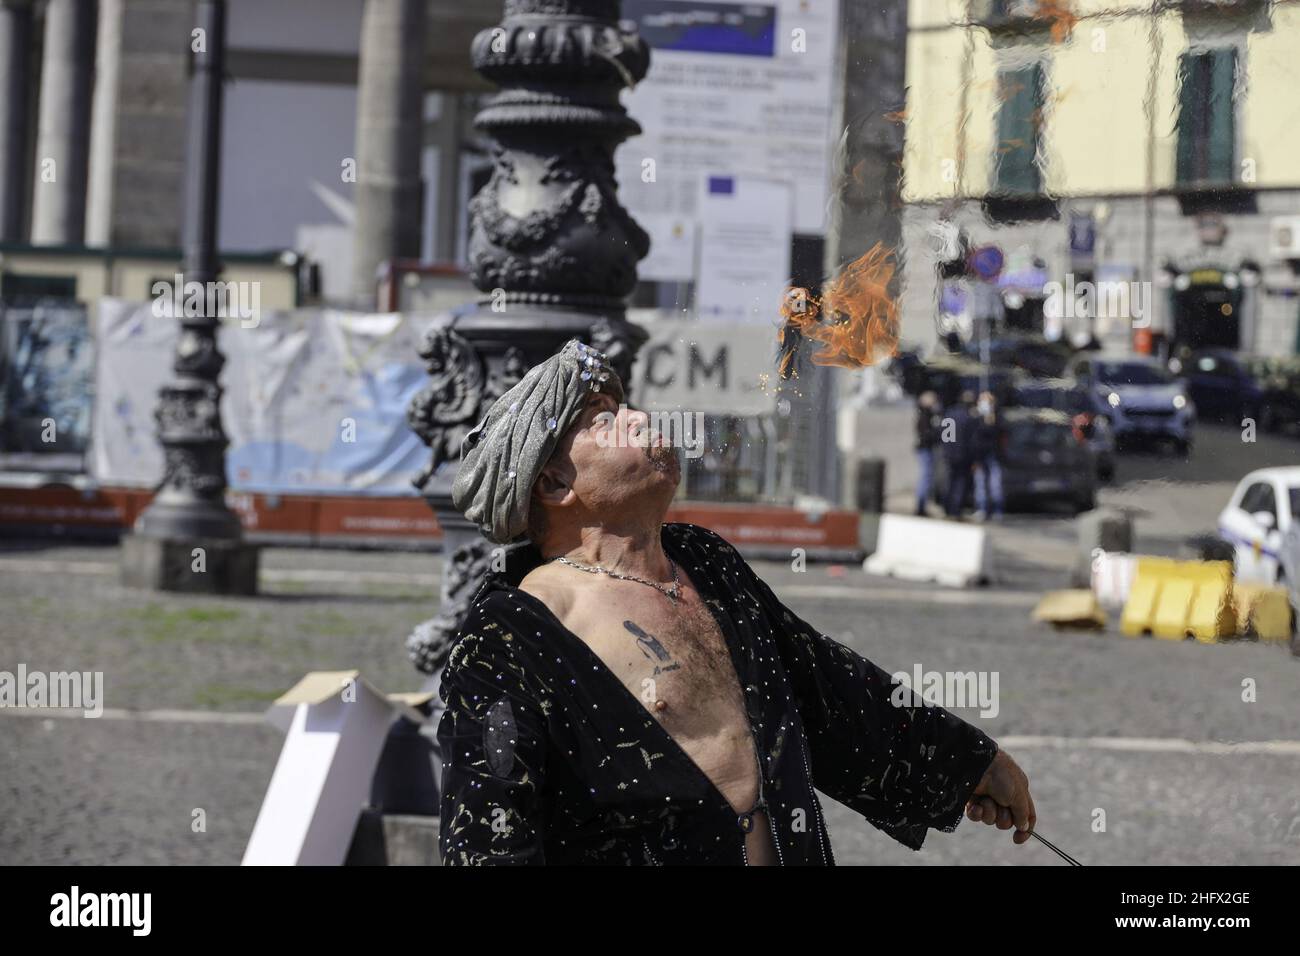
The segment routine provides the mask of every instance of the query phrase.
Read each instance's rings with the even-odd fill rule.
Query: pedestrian
[[[948,474],[945,514],[952,519],[960,519],[964,508],[966,496],[969,489],[974,461],[974,432],[976,424],[973,407],[975,399],[972,392],[964,390],[957,404],[948,409],[941,424],[941,437]]]
[[[919,471],[916,502],[916,515],[925,517],[928,513],[927,502],[933,486],[935,449],[939,442],[940,434],[939,396],[933,391],[925,391],[919,397],[917,403],[915,428],[916,436],[916,452]]]
[[[976,409],[977,420],[974,432],[974,469],[976,518],[981,521],[986,519],[1001,520],[1004,512],[1004,502],[1001,459],[1004,429],[995,397],[991,392],[985,391],[980,396]]]

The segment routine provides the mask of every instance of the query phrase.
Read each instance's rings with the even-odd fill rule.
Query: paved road
[[[49,719],[0,711],[0,863],[234,863],[241,854],[278,752],[279,736],[250,717],[308,669],[359,667],[381,688],[411,689],[419,682],[403,658],[402,639],[412,623],[432,611],[427,588],[438,562],[429,556],[269,551],[269,595],[256,600],[167,597],[123,590],[114,582],[111,549],[62,548],[0,552],[0,668],[105,670],[107,707],[133,711],[163,708],[197,712],[207,720]],[[1050,631],[1028,621],[1034,595],[1024,591],[940,592],[866,579],[858,570],[814,566],[803,574],[766,562],[759,568],[798,613],[890,670],[998,672],[1000,709],[995,718],[959,711],[1007,745],[1032,775],[1043,833],[1087,863],[1300,863],[1300,749],[1299,740],[1300,663],[1280,647],[1254,644],[1211,646]],[[841,863],[1054,863],[1042,846],[1012,847],[1006,834],[966,822],[952,835],[934,833],[920,854],[898,846],[828,799],[825,807]],[[190,831],[195,808],[206,812],[206,833]],[[1235,741],[1264,742],[1251,753],[1220,745]],[[1256,701],[1241,701],[1245,678],[1256,683]],[[1106,832],[1091,831],[1098,808],[1105,812]],[[353,569],[347,581],[337,580],[340,565]]]

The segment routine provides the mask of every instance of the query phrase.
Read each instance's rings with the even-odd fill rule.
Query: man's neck
[[[558,542],[546,549],[547,559],[563,556],[576,562],[657,580],[671,579],[671,570],[661,542],[661,522],[656,521],[650,526],[627,527],[593,526],[576,530],[576,538]]]

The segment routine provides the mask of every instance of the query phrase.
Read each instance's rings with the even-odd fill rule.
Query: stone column
[[[13,242],[22,240],[25,215],[27,172],[29,50],[33,40],[32,9],[29,0],[3,0],[0,4],[0,241]]]
[[[380,263],[395,257],[419,258],[421,242],[422,183],[420,173],[423,130],[423,67],[426,9],[426,0],[366,0],[362,25],[357,106],[356,156],[357,160],[354,295],[359,306],[374,306],[376,275]]]
[[[91,104],[94,69],[96,0],[50,0],[46,9],[44,52],[41,78],[32,228],[33,244],[78,245],[84,241],[84,234]]]
[[[85,239],[88,246],[106,246],[111,244],[112,207],[116,144],[118,101],[120,83],[124,0],[99,0],[98,33],[90,142]]]
[[[194,0],[100,0],[95,89],[93,100],[86,233],[87,244],[125,247],[172,248],[181,246],[182,198],[187,171],[185,155],[189,97],[196,25]]]
[[[484,295],[476,305],[435,319],[420,351],[432,379],[407,410],[412,427],[431,448],[430,465],[416,480],[444,530],[444,575],[440,615],[413,633],[407,645],[418,668],[430,674],[442,665],[468,603],[491,560],[492,548],[452,506],[450,493],[462,440],[496,398],[518,382],[524,373],[575,335],[605,353],[625,381],[645,333],[625,319],[625,304],[637,281],[637,264],[649,251],[649,238],[618,201],[613,161],[614,148],[641,129],[620,105],[620,91],[646,75],[650,52],[639,36],[620,27],[620,0],[506,0],[503,23],[476,36],[471,49],[475,69],[502,89],[487,101],[474,124],[489,140],[495,169],[489,182],[470,203],[472,222],[469,255],[472,281]]]
[[[441,112],[433,132],[439,152],[438,179],[436,186],[438,220],[433,225],[433,260],[445,263],[455,262],[459,220],[457,204],[460,188],[461,111],[459,94],[446,90],[441,97]]]

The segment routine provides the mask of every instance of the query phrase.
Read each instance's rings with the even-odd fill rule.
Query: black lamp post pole
[[[220,158],[225,52],[226,0],[197,0],[198,26],[206,40],[204,49],[195,52],[187,120],[187,166],[189,173],[185,184],[183,234],[186,281],[213,282],[220,272],[216,249],[218,206],[220,183]],[[214,326],[215,317],[207,317]]]
[[[184,284],[172,301],[189,302],[192,290],[202,290],[203,308],[177,315],[180,327],[173,364],[174,379],[160,389],[156,418],[165,460],[165,473],[153,500],[137,519],[133,533],[124,539],[123,572],[126,583],[166,590],[247,593],[256,591],[257,550],[243,541],[240,520],[225,504],[225,451],[228,443],[221,420],[219,375],[225,360],[217,345],[219,319],[214,310],[219,297],[211,291],[220,273],[216,244],[225,48],[226,0],[198,0],[188,118],[183,222]]]

